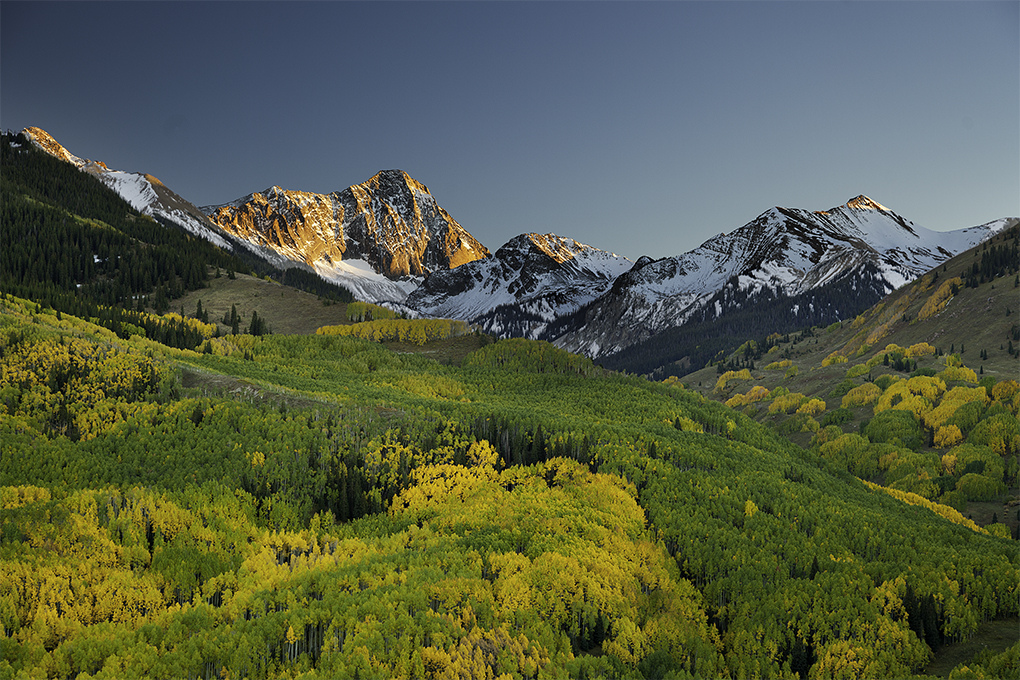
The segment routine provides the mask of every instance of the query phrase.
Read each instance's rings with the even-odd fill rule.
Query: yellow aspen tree
[[[946,425],[938,428],[935,433],[934,440],[934,448],[947,448],[955,445],[962,441],[963,437],[958,425]]]

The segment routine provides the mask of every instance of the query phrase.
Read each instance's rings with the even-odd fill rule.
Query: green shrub
[[[993,500],[1005,491],[1005,485],[1000,481],[996,481],[982,474],[970,473],[963,476],[957,483],[957,490],[961,492],[971,501],[989,501]]]
[[[858,384],[854,380],[847,378],[841,382],[828,394],[828,398],[835,399],[840,399]]]
[[[871,441],[877,443],[899,443],[911,449],[919,449],[923,444],[923,435],[921,427],[917,420],[911,412],[900,410],[887,410],[879,413],[872,418],[862,432]]]
[[[873,382],[881,389],[885,391],[893,381],[893,376],[888,374],[877,377]]]
[[[841,407],[825,413],[820,423],[823,427],[831,425],[841,425],[852,420],[853,416],[852,412],[846,408]]]

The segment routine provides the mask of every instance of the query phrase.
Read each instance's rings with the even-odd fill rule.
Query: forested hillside
[[[1018,536],[1016,507],[1020,445],[1020,429],[1016,417],[1020,375],[1020,328],[1016,314],[1020,301],[1020,227],[1013,227],[978,247],[951,260],[850,321],[744,343],[737,352],[684,379],[687,385],[764,423],[864,479],[948,505],[994,530]]]
[[[3,509],[0,548],[3,675],[123,677],[651,677],[900,677],[920,671],[941,645],[969,637],[982,621],[1017,615],[1018,556],[1011,539],[961,520],[945,508],[859,481],[833,456],[799,448],[749,417],[680,387],[612,374],[542,342],[504,341],[483,347],[454,367],[353,337],[230,335],[209,340],[209,352],[171,349],[135,334],[125,340],[93,324],[8,295],[0,313],[0,475]],[[998,381],[982,407],[1015,420],[1017,399],[1008,382]],[[1003,655],[983,657],[974,671],[1008,676],[1017,669],[1016,647]]]

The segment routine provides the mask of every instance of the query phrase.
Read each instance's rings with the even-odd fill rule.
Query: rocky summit
[[[391,279],[422,277],[434,271],[447,269],[488,256],[490,252],[439,206],[427,187],[400,170],[385,170],[366,181],[338,192],[324,194],[287,190],[275,186],[224,205],[204,207],[203,211],[224,231],[273,251],[287,259],[305,263],[329,278],[341,278],[334,274],[343,260],[362,260],[371,269]]]

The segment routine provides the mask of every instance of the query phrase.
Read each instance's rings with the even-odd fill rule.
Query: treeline
[[[271,272],[271,277],[286,285],[314,294],[326,300],[342,303],[352,303],[354,299],[353,293],[344,286],[324,279],[317,274],[298,267],[291,267],[278,272]]]
[[[317,329],[316,334],[354,337],[377,342],[404,342],[416,345],[424,345],[431,341],[448,339],[465,335],[472,331],[466,322],[446,319],[409,319],[385,318],[380,320],[366,321],[350,325],[324,326]]]
[[[974,262],[965,274],[965,287],[977,287],[985,282],[1010,275],[1014,276],[1014,287],[1020,286],[1020,226],[1015,226],[996,239],[1003,242],[997,244],[986,242],[980,252],[980,258],[978,262]]]
[[[468,368],[483,368],[511,372],[543,373],[592,376],[600,373],[591,360],[586,357],[569,353],[547,342],[518,339],[509,339],[484,347],[468,357],[464,365]]]
[[[203,253],[208,248],[198,241],[175,243],[176,238],[162,239],[154,243],[143,241],[106,223],[69,214],[63,209],[42,204],[14,191],[15,187],[5,182],[0,217],[3,221],[5,255],[0,275],[5,290],[17,295],[64,306],[63,311],[74,313],[64,302],[68,297],[78,297],[95,304],[140,308],[148,300],[159,311],[165,311],[170,299],[203,286],[206,279]],[[161,235],[172,234],[146,217],[135,214],[134,221],[149,221]],[[106,190],[97,181],[76,170],[71,170],[98,185],[95,190]]]
[[[367,302],[352,302],[347,305],[347,319],[354,322],[361,322],[377,320],[395,319],[399,316],[394,310]]]

